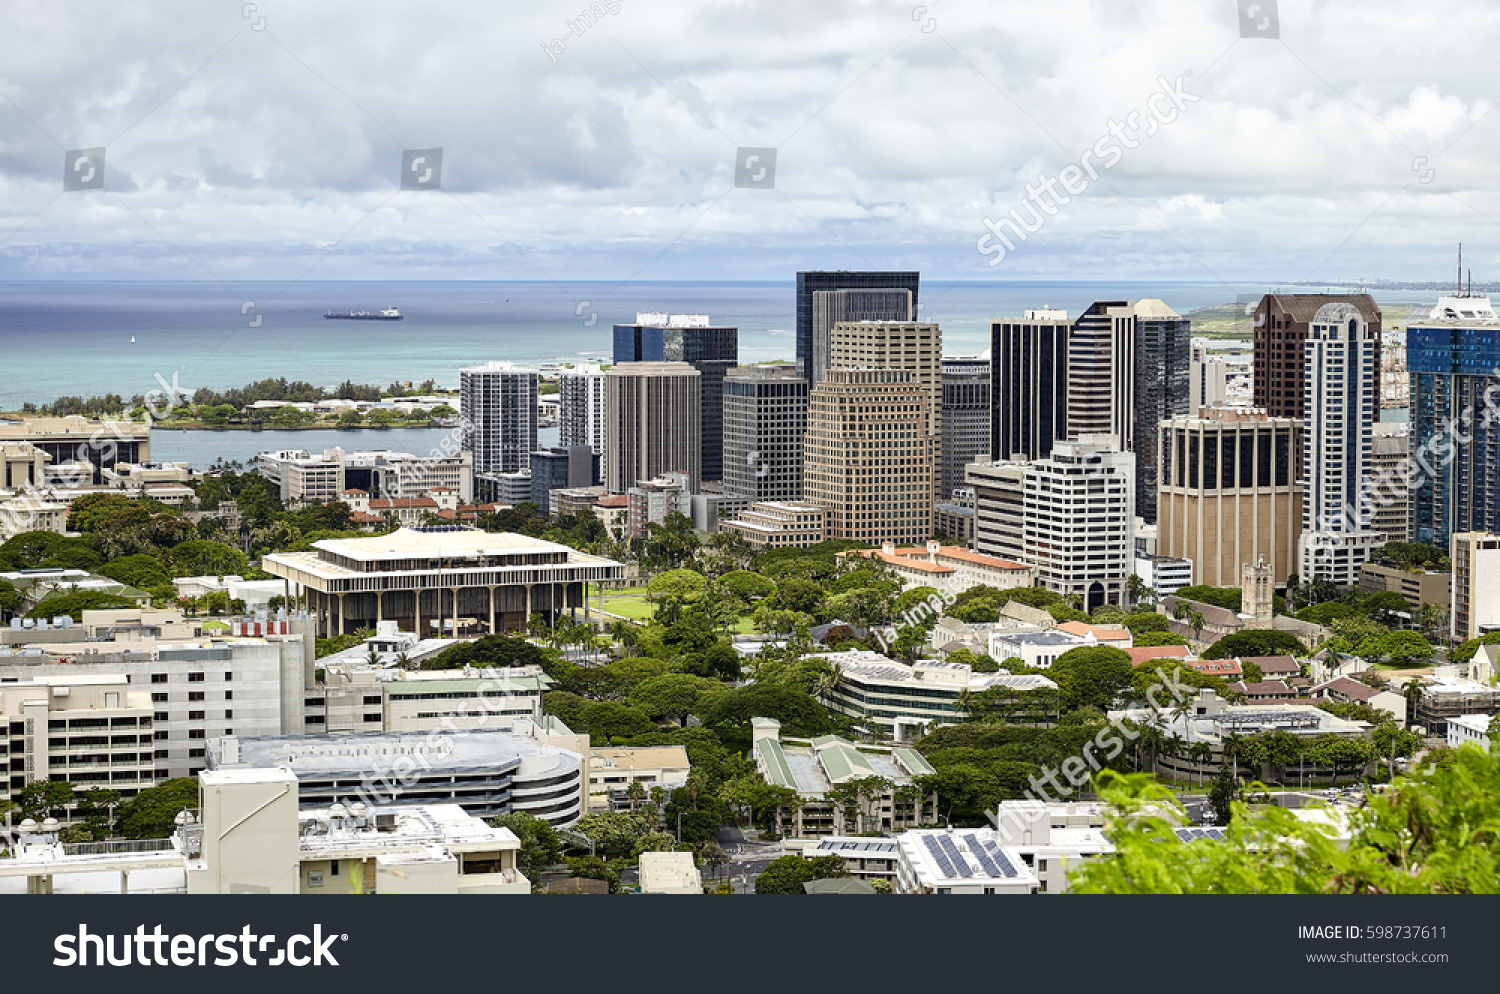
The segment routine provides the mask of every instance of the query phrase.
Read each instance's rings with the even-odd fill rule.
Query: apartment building
[[[560,372],[558,402],[559,443],[562,447],[585,446],[602,459],[606,449],[606,396],[605,373],[598,364],[580,364]]]
[[[460,369],[461,450],[471,454],[477,496],[484,500],[508,500],[511,495],[500,493],[495,477],[500,474],[517,474],[529,471],[529,454],[537,449],[537,407],[539,372],[507,361],[493,361]],[[529,495],[529,482],[522,499]]]
[[[1450,617],[1452,639],[1457,642],[1476,638],[1491,631],[1500,630],[1500,535],[1481,532],[1464,532],[1451,535],[1450,560],[1452,571],[1452,595]]]
[[[1329,304],[1344,304],[1355,308],[1363,324],[1364,332],[1372,343],[1373,369],[1379,369],[1379,345],[1383,316],[1380,308],[1369,294],[1292,294],[1272,293],[1264,296],[1255,309],[1253,349],[1253,404],[1273,418],[1307,419],[1306,366],[1305,344],[1311,325],[1320,309]]]

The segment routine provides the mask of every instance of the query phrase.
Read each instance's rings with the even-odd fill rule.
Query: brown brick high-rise
[[[1331,303],[1347,303],[1359,310],[1375,343],[1374,368],[1380,369],[1380,344],[1382,312],[1369,294],[1266,294],[1257,306],[1255,313],[1253,354],[1253,403],[1272,417],[1304,419],[1304,344],[1311,321],[1321,307]]]

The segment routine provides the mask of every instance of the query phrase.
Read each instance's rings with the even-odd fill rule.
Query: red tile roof
[[[434,508],[438,506],[435,500],[425,497],[415,498],[385,498],[372,500],[369,505],[372,510],[393,510],[397,509]]]
[[[1126,648],[1124,651],[1130,655],[1132,666],[1138,666],[1150,660],[1165,658],[1185,659],[1191,654],[1191,650],[1188,646],[1174,645]]]

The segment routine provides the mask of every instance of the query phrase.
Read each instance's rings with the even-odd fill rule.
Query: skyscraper
[[[708,315],[639,313],[635,325],[614,325],[614,362],[686,362],[701,373],[700,396],[701,479],[720,481],[723,472],[722,451],[723,381],[726,371],[737,366],[737,327],[711,325]]]
[[[932,405],[929,392],[910,371],[831,368],[825,380],[810,391],[804,451],[804,500],[827,510],[826,538],[913,544],[932,534],[934,439],[929,426]]]
[[[1136,453],[1136,513],[1147,523],[1157,522],[1157,429],[1162,421],[1189,413],[1190,387],[1191,323],[1158,299],[1142,299],[1133,305],[1134,328],[1131,346],[1134,384],[1130,417],[1133,422],[1124,448]]]
[[[1205,344],[1194,342],[1191,347],[1189,399],[1187,409],[1188,416],[1197,416],[1201,408],[1223,406],[1227,399],[1227,364],[1221,359],[1210,357]]]
[[[915,319],[914,291],[901,288],[817,290],[813,295],[813,313],[810,357],[811,367],[810,384],[816,384],[824,378],[831,362],[832,334],[834,325],[843,322],[874,321],[911,321]]]
[[[1278,582],[1297,570],[1296,553],[1302,513],[1300,483],[1295,474],[1295,450],[1300,443],[1300,423],[1294,419],[1269,417],[1263,410],[1251,408],[1207,408],[1162,422],[1159,428],[1158,554],[1189,560],[1194,564],[1193,582],[1213,586],[1238,586],[1243,565],[1265,558]]]
[[[988,458],[991,446],[991,353],[987,350],[978,357],[943,357],[941,369],[942,383],[941,469],[940,496],[943,501],[952,498],[954,490],[965,486],[964,467],[970,462]]]
[[[1130,301],[1096,301],[1074,322],[1068,348],[1067,428],[1069,439],[1085,435],[1116,435],[1126,450],[1130,450],[1134,425],[1132,417],[1135,384],[1134,369],[1134,314]]]
[[[724,381],[724,492],[763,501],[791,500],[802,496],[804,434],[807,426],[808,382],[797,375],[794,365],[777,366],[750,366],[729,370]]]
[[[1382,312],[1369,294],[1273,294],[1265,294],[1255,311],[1253,349],[1253,403],[1273,417],[1288,417],[1306,420],[1304,382],[1305,359],[1303,346],[1310,324],[1321,307],[1333,303],[1350,304],[1358,310],[1375,342],[1375,368],[1379,369]]]
[[[1370,525],[1374,510],[1371,498],[1372,424],[1377,409],[1375,352],[1377,343],[1359,310],[1347,302],[1323,304],[1310,322],[1304,345],[1304,408],[1308,418],[1303,435],[1303,508],[1297,572],[1302,580],[1323,576],[1343,588],[1357,584],[1361,567],[1375,547],[1384,543],[1384,537]]]
[[[1500,382],[1494,371],[1500,368],[1500,322],[1487,297],[1442,297],[1426,320],[1410,322],[1407,333],[1406,362],[1410,387],[1410,454],[1417,471],[1410,484],[1409,540],[1447,547],[1454,534],[1477,532],[1500,532],[1500,424],[1487,417],[1487,400]]]
[[[530,465],[530,453],[537,448],[537,422],[538,372],[503,361],[491,361],[482,365],[460,369],[461,448],[472,453],[476,495],[485,500],[493,500],[497,474],[528,472]]]
[[[602,456],[605,448],[605,374],[599,365],[581,363],[559,373],[559,440],[562,447],[586,446],[594,453]]]
[[[630,362],[613,366],[606,374],[606,419],[605,488],[612,494],[623,494],[638,481],[647,481],[669,472],[684,473],[689,493],[697,492],[701,484],[700,463],[702,450],[699,429],[701,373],[685,362]]]
[[[810,388],[816,385],[811,379],[814,370],[813,347],[814,294],[819,291],[834,291],[848,289],[904,289],[910,291],[910,315],[902,320],[914,320],[918,313],[918,295],[920,274],[916,272],[887,272],[812,271],[796,273],[796,362],[798,375],[809,378]]]
[[[1135,568],[1133,454],[1119,450],[1115,435],[1094,435],[1055,443],[1048,457],[1029,461],[974,463],[967,468],[967,479],[976,496],[976,551],[1035,565],[1038,585],[1067,597],[1077,597],[1086,611],[1105,603],[1125,604],[1127,580]]]
[[[991,324],[991,395],[993,402],[990,457],[998,461],[1041,458],[1049,454],[1055,441],[1067,439],[1068,387],[1068,346],[1073,327],[1065,311],[1045,308],[1027,310],[1021,319],[998,319]]]

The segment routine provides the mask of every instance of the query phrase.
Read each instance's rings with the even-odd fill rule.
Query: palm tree
[[[1193,744],[1190,748],[1190,756],[1198,767],[1199,779],[1199,787],[1203,784],[1202,768],[1205,763],[1212,758],[1213,748],[1208,741],[1200,741]]]
[[[1237,763],[1244,747],[1244,736],[1240,733],[1231,731],[1224,735],[1222,741],[1223,754],[1232,760],[1232,775],[1238,781]]]
[[[1152,590],[1139,575],[1132,573],[1128,576],[1126,583],[1127,594],[1132,603],[1135,604],[1147,599]]]
[[[632,810],[637,809],[639,802],[645,798],[646,792],[644,785],[638,781],[634,781],[626,788],[626,797],[630,799]]]
[[[1416,678],[1410,678],[1403,689],[1403,696],[1406,700],[1407,720],[1407,728],[1411,728],[1415,723],[1415,716],[1423,697],[1423,687]]]

